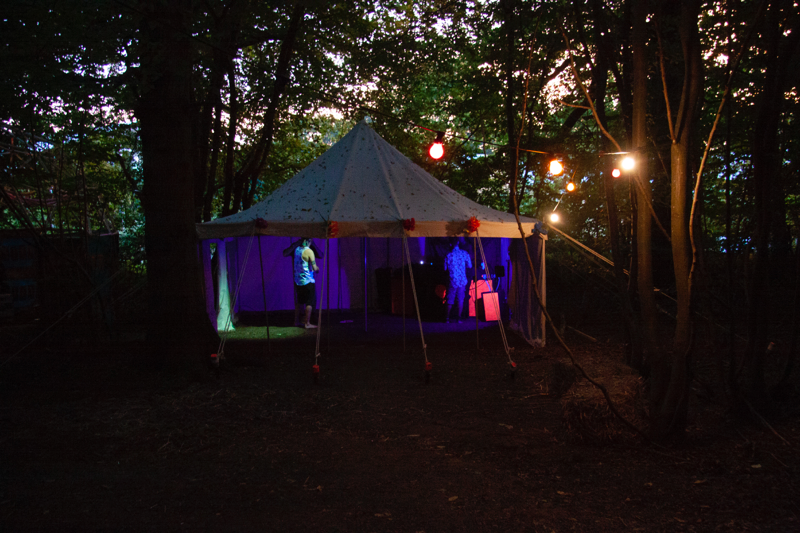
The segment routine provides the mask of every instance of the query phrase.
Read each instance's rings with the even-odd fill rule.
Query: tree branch
[[[612,143],[618,151],[623,151],[621,146],[611,134],[607,130],[603,125],[598,114],[593,101],[580,77],[574,62],[571,45],[562,27],[561,33],[566,45],[574,78],[582,91],[589,105],[597,124],[601,131]]]
[[[560,99],[558,99],[557,102],[562,105],[568,107],[576,108],[578,109],[591,110],[591,107],[584,105],[571,104],[567,103]]]
[[[669,129],[670,138],[674,143],[676,139],[671,115],[670,100],[668,95],[668,91],[666,77],[666,73],[664,63],[663,47],[662,45],[660,27],[658,23],[658,19],[656,17],[655,21],[658,46],[659,63],[662,83],[664,98],[665,98],[667,118]]]

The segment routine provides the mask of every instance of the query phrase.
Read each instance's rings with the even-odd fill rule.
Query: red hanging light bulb
[[[431,158],[435,160],[439,160],[444,154],[443,142],[444,132],[439,131],[435,140],[429,149],[429,154]]]

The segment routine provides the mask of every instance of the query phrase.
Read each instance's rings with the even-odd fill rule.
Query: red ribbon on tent
[[[261,229],[265,229],[268,227],[268,223],[265,219],[261,218],[256,218],[255,221],[255,227]]]
[[[472,216],[467,222],[467,228],[469,233],[470,233],[476,232],[480,225],[480,221],[474,216]]]
[[[331,238],[336,238],[338,234],[339,229],[338,226],[338,222],[334,221],[330,221],[328,227],[328,236]]]
[[[404,230],[409,231],[414,231],[416,224],[415,220],[416,219],[413,218],[409,219],[404,219],[403,222],[403,226]]]

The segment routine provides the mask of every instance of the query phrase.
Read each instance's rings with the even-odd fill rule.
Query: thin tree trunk
[[[233,193],[235,175],[234,168],[235,141],[237,129],[238,113],[238,93],[236,84],[235,65],[231,64],[228,74],[230,99],[230,107],[228,131],[228,135],[226,145],[226,156],[224,170],[224,183],[222,207],[222,215],[226,216],[235,212],[231,205],[231,201]]]
[[[734,309],[734,261],[733,250],[731,245],[732,233],[731,177],[731,161],[732,151],[731,144],[732,120],[733,98],[726,109],[725,169],[725,240],[724,244],[726,264],[728,297],[728,329],[727,333],[729,370],[727,376],[720,372],[723,377],[722,382],[727,384],[730,393],[736,390],[735,376],[737,361],[735,348],[736,318],[737,314]],[[728,42],[728,56],[732,57],[732,50],[730,45],[731,37],[729,33]],[[727,74],[729,79],[731,74],[730,67]]]
[[[220,98],[218,97],[216,104],[214,125],[213,128],[211,158],[207,176],[207,182],[203,202],[203,221],[206,222],[211,220],[212,203],[217,189],[216,184],[216,179],[219,160],[219,156],[222,146],[222,103]]]
[[[634,334],[632,330],[633,318],[632,307],[630,303],[624,271],[624,260],[620,245],[619,228],[619,220],[614,189],[615,180],[609,171],[603,172],[604,188],[608,215],[610,244],[614,266],[614,273],[617,291],[620,302],[620,308],[623,318],[624,331],[629,350],[627,363],[631,364],[633,359],[632,355],[635,351],[633,344],[633,338]],[[598,104],[598,112],[603,106]]]
[[[636,180],[635,192],[637,205],[636,222],[637,252],[636,256],[638,269],[636,280],[638,291],[643,353],[643,358],[647,361],[658,345],[656,338],[656,310],[653,286],[652,257],[652,221],[649,206],[652,202],[649,168],[649,160],[644,149],[647,144],[647,77],[646,18],[648,14],[648,0],[633,0],[632,16],[633,86],[632,127],[632,148],[637,151],[635,174],[632,179]],[[633,359],[632,366],[641,369],[645,361]]]
[[[688,239],[689,232],[688,223],[688,210],[687,201],[689,177],[688,163],[689,151],[689,138],[687,134],[678,142],[674,142],[671,146],[671,158],[672,178],[671,193],[671,230],[672,250],[678,305],[677,310],[675,335],[673,348],[677,352],[685,351],[688,346],[691,329],[689,273],[691,262],[691,249]]]
[[[788,2],[779,0],[770,4],[767,15],[765,80],[762,85],[763,89],[759,102],[753,140],[752,156],[756,211],[756,229],[755,236],[756,256],[750,284],[751,303],[748,312],[748,343],[746,351],[747,379],[747,392],[752,404],[757,406],[767,400],[764,367],[769,330],[773,314],[769,294],[772,271],[770,260],[770,251],[774,229],[778,224],[775,212],[780,210],[776,193],[781,187],[779,182],[782,160],[778,136],[784,99],[784,87],[789,69],[788,63],[798,46],[800,33],[794,28],[781,51],[781,37],[784,32],[782,7],[788,7]]]
[[[212,169],[213,164],[209,164],[209,159],[218,152],[219,132],[217,127],[220,108],[219,104],[220,94],[224,79],[224,58],[217,58],[214,63],[214,70],[211,75],[210,85],[205,100],[200,108],[199,117],[199,128],[197,132],[197,153],[195,195],[196,222],[204,221],[203,214],[209,187],[213,187],[213,182],[209,177],[214,169]],[[214,127],[214,140],[211,139],[212,123]]]
[[[245,179],[249,179],[250,185],[249,189],[243,200],[243,209],[248,209],[253,202],[258,180],[265,166],[270,153],[274,137],[276,115],[281,98],[289,81],[289,67],[296,40],[305,14],[305,3],[297,2],[291,16],[286,36],[282,41],[275,73],[275,83],[269,105],[264,118],[264,127],[262,131],[260,142],[260,148],[254,160],[255,165],[246,172]]]
[[[506,87],[505,98],[505,114],[508,143],[510,146],[516,137],[514,103],[514,80],[513,76],[515,55],[515,35],[513,23],[514,13],[513,0],[502,0],[503,20],[506,38],[505,63],[504,67]],[[511,201],[509,207],[509,212],[520,202],[517,196],[517,153],[509,149],[507,164],[508,178],[512,186]]]
[[[680,4],[680,12],[678,25],[683,53],[684,72],[680,104],[673,123],[669,123],[672,140],[671,151],[671,239],[677,298],[677,317],[672,356],[669,361],[665,354],[659,354],[653,359],[650,396],[651,406],[651,429],[653,437],[659,441],[682,436],[685,430],[688,411],[688,391],[689,387],[688,366],[691,348],[692,332],[691,318],[692,314],[690,276],[692,253],[690,245],[688,195],[691,143],[701,101],[703,77],[699,38],[698,21],[700,1],[692,0]],[[668,116],[670,104],[666,88],[666,79],[663,75]]]
[[[604,174],[604,188],[608,213],[610,246],[614,263],[614,271],[626,343],[628,344],[627,364],[641,358],[641,348],[632,306],[627,287],[627,279],[624,272],[625,262],[620,244],[620,227],[614,190],[614,179],[607,170]],[[613,52],[607,37],[608,30],[604,20],[602,3],[598,0],[591,0],[591,6],[594,19],[593,30],[598,49],[592,69],[591,97],[594,101],[598,120],[604,128],[608,129],[605,110],[605,99],[607,92],[609,65],[613,57]],[[604,139],[604,150],[609,151],[609,140]]]

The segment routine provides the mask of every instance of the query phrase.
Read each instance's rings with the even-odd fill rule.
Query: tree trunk
[[[242,208],[247,209],[251,206],[254,200],[258,179],[263,171],[272,147],[274,136],[276,115],[283,93],[290,80],[289,68],[297,37],[306,12],[304,2],[297,2],[292,12],[286,35],[282,41],[278,60],[275,72],[275,83],[268,108],[264,118],[264,126],[261,133],[260,147],[254,160],[256,164],[244,178],[250,182],[249,191],[244,195]]]
[[[677,310],[677,320],[673,345],[675,353],[684,351],[688,348],[691,329],[689,274],[691,262],[691,247],[689,242],[688,209],[687,199],[689,179],[689,136],[685,134],[680,141],[671,143],[671,230],[672,252],[678,305]]]
[[[633,360],[640,358],[641,350],[640,342],[624,271],[625,262],[620,244],[620,227],[614,190],[614,179],[607,170],[604,174],[604,188],[608,213],[610,247],[614,264],[614,274],[620,306],[625,341],[628,345],[627,363],[631,364]],[[594,20],[593,30],[598,49],[592,69],[592,80],[590,88],[590,95],[594,101],[598,120],[604,128],[608,129],[605,106],[605,98],[607,93],[609,65],[612,61],[614,56],[613,48],[607,37],[609,32],[603,13],[604,5],[598,0],[592,0],[591,7]],[[611,147],[608,139],[603,138],[604,150],[609,152]]]
[[[755,262],[750,283],[751,298],[748,313],[748,342],[746,352],[746,391],[755,405],[766,401],[766,387],[764,377],[764,359],[768,342],[769,326],[772,322],[772,306],[769,300],[770,280],[774,271],[770,266],[770,248],[776,248],[771,238],[778,221],[775,213],[783,210],[776,204],[783,201],[777,193],[782,189],[779,183],[782,161],[782,157],[778,136],[784,99],[784,87],[789,69],[788,62],[798,45],[798,30],[793,30],[781,51],[781,37],[784,32],[782,7],[788,7],[788,1],[770,2],[766,19],[766,57],[765,76],[759,101],[752,148],[753,175],[756,207]]]
[[[628,344],[628,365],[632,364],[634,353],[640,353],[636,342],[633,321],[633,309],[629,297],[624,270],[624,259],[620,245],[619,228],[619,220],[614,189],[615,180],[609,171],[604,171],[603,176],[609,226],[609,237],[614,265],[614,274],[623,322],[625,337]],[[598,115],[600,107],[598,104]]]
[[[234,213],[231,207],[235,175],[235,152],[238,117],[238,92],[236,84],[236,80],[235,65],[231,62],[228,74],[230,96],[228,133],[226,143],[226,153],[224,169],[224,183],[222,205],[222,216],[227,216]]]
[[[202,221],[207,222],[211,220],[213,199],[217,190],[216,181],[219,160],[219,156],[222,146],[222,102],[219,97],[216,103],[212,141],[211,158],[207,175],[207,182],[203,199],[203,204]]]
[[[513,24],[514,13],[513,0],[503,0],[501,3],[506,41],[505,66],[504,64],[506,87],[505,106],[506,129],[509,147],[517,145],[516,140],[517,134],[515,126],[514,95],[514,80],[513,76],[515,55],[515,36]],[[517,198],[518,154],[516,150],[508,149],[507,169],[509,182],[511,186],[511,195],[509,203],[509,212],[514,212],[515,206],[519,205],[520,198]]]
[[[191,98],[192,49],[188,19],[192,4],[187,0],[173,0],[166,2],[142,2],[139,10],[147,14],[140,29],[144,51],[141,56],[142,90],[135,112],[140,124],[142,146],[144,183],[142,204],[145,217],[145,242],[147,258],[148,290],[147,336],[153,350],[154,361],[157,365],[199,372],[213,345],[213,331],[204,312],[201,273],[197,256],[197,241],[194,216],[194,186],[192,133],[193,109]]]
[[[209,160],[218,154],[220,134],[219,130],[220,118],[220,92],[224,81],[225,57],[216,57],[210,79],[210,86],[200,110],[197,144],[195,199],[196,221],[200,222],[205,220],[203,214],[209,192],[212,196],[214,192],[207,189],[214,189],[214,182],[212,174],[216,170],[214,160],[209,164]],[[212,125],[213,123],[213,140],[211,139]],[[222,56],[221,52],[215,53]]]
[[[632,15],[633,89],[632,122],[632,148],[636,150],[635,191],[637,210],[636,222],[637,252],[637,277],[636,281],[638,290],[643,354],[645,361],[653,354],[658,344],[656,338],[656,310],[653,287],[652,256],[652,220],[649,206],[652,202],[652,195],[649,171],[649,160],[646,149],[647,143],[647,61],[646,34],[647,0],[633,0]],[[644,361],[635,359],[631,362],[633,367],[641,370]]]
[[[651,409],[651,429],[653,438],[660,440],[682,436],[685,429],[688,410],[688,392],[689,386],[688,365],[691,346],[692,316],[690,277],[691,249],[689,238],[689,220],[688,199],[690,147],[701,101],[703,76],[698,27],[700,2],[696,1],[680,3],[679,29],[683,55],[684,73],[680,104],[672,126],[671,165],[671,231],[672,251],[677,293],[677,319],[671,360],[667,361],[666,354],[660,354],[653,360],[650,391]]]

